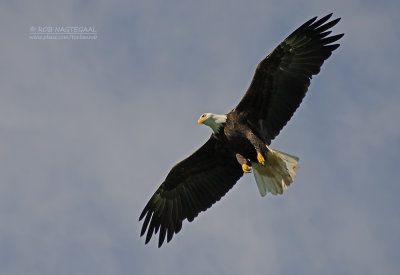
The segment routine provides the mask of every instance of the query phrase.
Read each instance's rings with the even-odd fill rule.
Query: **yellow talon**
[[[252,168],[252,167],[246,164],[243,164],[242,167],[243,172],[246,173],[250,173]]]
[[[257,157],[258,162],[264,166],[265,164],[265,160],[262,154],[260,152],[259,154],[258,152]]]

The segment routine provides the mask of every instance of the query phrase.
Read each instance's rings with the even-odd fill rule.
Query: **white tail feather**
[[[254,172],[254,176],[261,196],[265,196],[269,192],[274,195],[283,193],[283,190],[287,189],[289,185],[293,182],[296,175],[296,171],[299,167],[298,163],[299,159],[298,157],[276,150],[272,149],[267,146],[269,151],[266,157],[265,166],[263,166],[259,163],[255,162],[252,162],[252,167]]]

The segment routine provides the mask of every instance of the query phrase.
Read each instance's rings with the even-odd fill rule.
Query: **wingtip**
[[[314,29],[315,29],[319,27],[327,21],[329,20],[332,15],[332,14],[333,13],[329,14],[321,18],[314,22],[313,23],[313,24],[309,26]]]
[[[333,25],[333,26],[337,24],[341,19],[340,17],[338,18],[337,18],[331,21]]]
[[[310,19],[301,26],[301,27],[305,27],[311,25],[313,22],[314,24],[314,21],[319,17],[315,16],[314,17]]]
[[[339,49],[340,44],[330,44],[332,45],[324,46],[326,48],[330,48],[328,49],[332,52],[336,50],[338,47]]]
[[[152,236],[152,234],[149,234],[149,230],[145,240],[145,244],[149,243],[150,240]]]
[[[144,218],[145,214],[145,213],[144,209],[139,217],[138,221],[140,221]]]
[[[161,239],[161,234],[159,240],[158,244],[158,248],[160,248],[164,242],[164,238]]]
[[[317,16],[316,16],[312,17],[312,18],[307,21],[309,21],[313,22],[314,21],[319,17]]]
[[[341,19],[341,17],[337,17],[339,18],[336,18],[330,21],[329,24],[332,24],[332,27],[336,25]],[[327,20],[331,18],[333,14],[334,13],[331,13],[326,16],[324,17],[327,17]]]
[[[139,221],[140,221],[144,218],[147,213],[149,208],[148,207],[148,206],[150,202],[144,207],[144,208],[139,217]]]
[[[319,19],[318,22],[326,22],[327,21],[332,17],[333,13],[329,13],[331,14],[328,14]]]
[[[332,27],[337,24],[340,20],[340,18],[337,18],[327,23],[326,22],[332,17],[333,13],[330,13],[318,19],[318,16],[315,16],[303,24],[292,33],[291,36],[294,36],[299,33],[309,28],[322,31],[323,30],[320,29],[327,25],[330,27],[329,28]],[[326,26],[325,29],[329,29]]]

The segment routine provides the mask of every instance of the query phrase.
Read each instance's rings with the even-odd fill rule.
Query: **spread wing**
[[[187,218],[190,222],[202,211],[204,211],[210,207],[230,190],[237,181],[244,174],[234,155],[224,148],[223,144],[212,135],[208,141],[200,148],[190,156],[173,167],[167,176],[165,180],[150,199],[140,216],[139,221],[145,217],[141,232],[141,237],[147,230],[146,241],[144,242],[148,243],[154,233],[155,235],[159,230],[159,248],[163,243],[166,236],[168,243],[172,238],[174,233],[178,233],[182,226],[182,222]]]
[[[246,93],[236,108],[231,112],[237,112],[244,116],[251,127],[268,145],[274,137],[275,138],[290,119],[304,97],[310,84],[311,76],[318,74],[323,63],[340,44],[331,44],[341,38],[344,34],[329,36],[331,32],[329,29],[336,25],[340,18],[327,22],[332,14],[330,14],[316,21],[317,17],[313,18],[305,23],[291,34],[262,61],[258,65],[251,83]]]

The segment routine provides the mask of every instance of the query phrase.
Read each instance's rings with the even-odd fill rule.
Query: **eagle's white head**
[[[225,115],[209,113],[203,113],[198,120],[199,125],[200,124],[204,124],[212,128],[213,132],[216,134],[218,133],[220,129],[226,122],[227,116]]]

